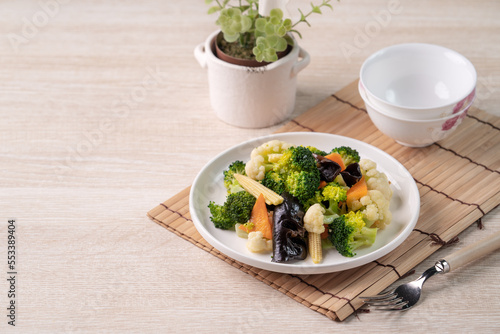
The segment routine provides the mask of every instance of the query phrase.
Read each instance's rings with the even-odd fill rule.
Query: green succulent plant
[[[278,53],[286,50],[288,45],[293,45],[293,40],[289,33],[296,33],[299,37],[303,37],[295,28],[298,24],[303,22],[310,26],[310,24],[307,19],[312,14],[322,14],[321,8],[327,7],[333,10],[329,0],[324,0],[319,4],[315,5],[312,2],[310,12],[304,13],[299,9],[300,17],[295,23],[289,18],[285,18],[282,10],[276,7],[270,11],[269,16],[263,16],[259,15],[259,0],[239,0],[233,5],[231,0],[204,0],[208,4],[215,4],[209,8],[208,13],[210,14],[218,12],[219,16],[215,23],[220,27],[224,40],[229,43],[238,43],[242,48],[251,49],[255,59],[260,62],[273,62],[278,60]]]

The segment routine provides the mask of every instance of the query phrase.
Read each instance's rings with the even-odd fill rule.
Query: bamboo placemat
[[[312,309],[332,319],[343,320],[363,305],[358,295],[373,295],[383,290],[445,244],[456,241],[459,233],[500,204],[500,118],[472,108],[458,129],[446,139],[425,148],[411,148],[400,145],[377,130],[369,118],[357,90],[357,80],[288,123],[276,132],[309,131],[331,133],[351,137],[366,142],[383,150],[397,159],[410,171],[418,186],[421,198],[421,209],[418,223],[408,238],[392,252],[377,260],[360,267],[340,272],[314,275],[294,275],[277,273],[256,268],[236,261],[220,253],[201,237],[195,228],[189,214],[189,187],[149,211],[148,216],[157,223],[181,237]]]

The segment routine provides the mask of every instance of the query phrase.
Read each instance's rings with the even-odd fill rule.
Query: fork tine
[[[393,306],[397,304],[398,303],[402,302],[403,298],[402,297],[394,296],[394,298],[385,300],[369,301],[365,302],[368,304],[372,306]]]
[[[389,299],[397,295],[396,294],[394,291],[390,291],[385,293],[384,293],[374,296],[360,296],[360,298],[365,300],[365,302],[383,300],[385,300],[389,298]]]
[[[374,305],[370,305],[370,306],[374,306],[376,310],[391,311],[403,311],[408,309],[411,307],[405,308],[404,308],[408,303],[408,301],[401,301],[397,303],[392,305],[393,304],[381,306]]]

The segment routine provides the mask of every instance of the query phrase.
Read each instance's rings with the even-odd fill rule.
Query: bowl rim
[[[376,100],[381,102],[382,104],[386,104],[392,107],[409,110],[421,110],[426,111],[439,108],[450,107],[457,104],[466,98],[476,89],[477,81],[477,72],[471,61],[463,55],[454,50],[445,47],[440,45],[428,43],[421,43],[415,42],[413,43],[405,43],[390,45],[375,52],[368,57],[363,63],[360,69],[359,75],[360,81],[366,89],[367,93]],[[471,88],[467,92],[467,94],[449,103],[428,107],[420,107],[404,106],[391,103],[375,95],[367,88],[363,78],[363,74],[369,64],[369,62],[382,53],[386,52],[393,49],[403,48],[404,47],[422,47],[445,50],[454,54],[464,60],[469,65],[472,70],[473,78]]]
[[[420,123],[426,123],[440,121],[445,121],[461,115],[469,109],[473,103],[475,99],[475,94],[474,96],[469,104],[462,108],[460,111],[444,117],[429,119],[415,119],[405,118],[394,116],[385,112],[381,111],[380,108],[375,107],[368,99],[366,95],[366,91],[361,87],[361,80],[358,83],[358,90],[362,99],[370,108],[379,113],[387,117],[395,120],[402,121]]]

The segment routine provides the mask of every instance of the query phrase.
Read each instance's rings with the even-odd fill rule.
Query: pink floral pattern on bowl
[[[474,99],[475,93],[475,89],[473,89],[471,93],[465,98],[457,103],[454,108],[453,110],[453,114],[457,113],[457,112],[461,111],[464,105],[468,105]]]
[[[442,124],[442,130],[444,131],[448,131],[450,130],[456,125],[460,124],[462,119],[466,117],[469,108],[468,107],[464,112],[457,116],[450,119],[449,119]]]
[[[468,96],[456,104],[456,105],[453,110],[453,114],[455,114],[462,111],[462,109],[464,105],[468,107],[461,114],[446,121],[442,124],[442,129],[443,131],[447,131],[451,129],[456,125],[460,124],[462,119],[466,117],[469,108],[471,103],[475,96],[475,88]],[[459,120],[461,121],[457,124],[456,124]]]

